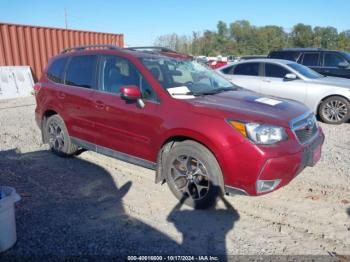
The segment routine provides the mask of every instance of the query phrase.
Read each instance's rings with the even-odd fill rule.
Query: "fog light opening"
[[[281,180],[282,179],[277,179],[275,180],[257,180],[256,185],[256,187],[257,193],[261,193],[268,192],[273,190],[280,184]]]

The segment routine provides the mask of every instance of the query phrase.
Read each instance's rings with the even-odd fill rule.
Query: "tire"
[[[213,207],[215,206],[219,196],[222,192],[223,183],[221,170],[217,161],[213,154],[204,146],[194,141],[187,140],[177,144],[171,148],[166,157],[165,162],[164,170],[167,183],[170,189],[177,199],[184,203],[197,209],[203,209]]]
[[[333,124],[338,125],[348,121],[350,117],[350,102],[346,99],[342,97],[338,96],[332,96],[322,101],[322,102],[319,107],[319,115],[322,121],[329,124]]]
[[[45,136],[46,137],[52,152],[61,157],[67,157],[75,155],[78,151],[78,147],[72,143],[63,119],[58,115],[53,115],[47,119],[46,124],[44,128]]]

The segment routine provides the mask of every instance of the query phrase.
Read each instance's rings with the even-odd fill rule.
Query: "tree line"
[[[225,56],[232,55],[238,56],[247,55],[267,55],[272,49],[294,47],[308,47],[332,49],[350,51],[350,30],[342,32],[333,27],[314,27],[301,23],[294,25],[290,32],[287,32],[281,27],[273,25],[261,26],[260,27],[252,25],[246,20],[239,20],[228,25],[222,21],[218,22],[216,30],[206,30],[203,32],[193,32],[192,35],[179,35],[174,33],[157,37],[154,43],[156,45],[171,48],[177,51],[197,55],[214,56],[221,55]]]

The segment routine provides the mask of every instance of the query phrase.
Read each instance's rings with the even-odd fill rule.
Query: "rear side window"
[[[97,55],[87,55],[85,56],[76,56],[72,57],[69,63],[67,68],[66,75],[65,84],[81,87],[90,88],[95,88],[95,79]]]
[[[325,53],[324,60],[324,66],[327,67],[338,67],[339,63],[344,62],[346,62],[346,60],[342,57],[336,54],[332,53]]]
[[[224,74],[232,74],[232,70],[233,66],[228,66],[230,67],[227,67],[221,70]]]
[[[69,58],[65,57],[63,58],[59,58],[52,62],[47,71],[47,77],[52,81],[58,83],[63,83],[63,74],[66,63],[68,59]]]
[[[241,75],[254,76],[258,76],[259,74],[259,63],[246,63],[244,64],[240,64],[235,67],[234,70],[233,74],[236,75]]]
[[[315,52],[313,53],[304,53],[303,57],[302,64],[306,66],[318,66],[319,64],[319,53]]]
[[[265,76],[267,77],[284,78],[286,74],[291,73],[288,70],[281,66],[273,64],[265,64]]]

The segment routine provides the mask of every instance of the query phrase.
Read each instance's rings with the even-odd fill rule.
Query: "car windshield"
[[[287,65],[296,71],[300,74],[307,78],[312,79],[314,79],[323,78],[324,76],[313,70],[307,67],[297,63],[291,63]]]
[[[234,90],[237,88],[232,84],[214,71],[195,61],[189,60],[183,60],[171,58],[141,58],[141,61],[164,88],[167,89],[177,87],[185,88],[181,90],[188,90],[186,94],[198,95],[215,94],[221,92]]]

